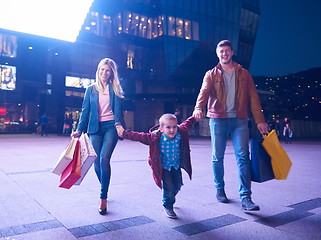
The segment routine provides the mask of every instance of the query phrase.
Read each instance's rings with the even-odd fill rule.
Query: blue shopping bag
[[[259,183],[274,179],[275,179],[275,177],[273,171],[271,162],[271,158],[262,145],[263,139],[259,139],[255,138],[250,140],[251,158],[251,180],[255,182],[259,182]]]

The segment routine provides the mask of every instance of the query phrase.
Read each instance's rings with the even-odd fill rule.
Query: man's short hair
[[[217,45],[217,49],[219,47],[226,46],[230,47],[230,48],[233,52],[233,47],[231,42],[228,40],[224,40],[220,41]]]
[[[167,114],[163,114],[159,119],[159,125],[162,126],[163,126],[165,121],[172,120],[176,120],[177,122],[177,119],[175,115],[174,114],[166,113]]]

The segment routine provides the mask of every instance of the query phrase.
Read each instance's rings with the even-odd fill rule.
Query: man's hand
[[[123,125],[117,125],[116,128],[118,136],[122,138],[124,130],[125,129],[121,126]]]
[[[193,117],[197,118],[195,119],[198,120],[199,120],[203,118],[204,116],[203,111],[200,109],[195,109],[193,112]]]
[[[265,134],[266,133],[267,135],[268,131],[268,127],[266,123],[259,123],[258,122],[257,127],[261,134]]]

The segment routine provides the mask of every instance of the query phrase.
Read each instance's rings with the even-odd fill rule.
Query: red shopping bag
[[[80,179],[81,175],[81,169],[80,150],[80,143],[78,138],[77,141],[74,154],[73,153],[73,158],[71,162],[67,167],[62,173],[60,178],[60,182],[59,187],[69,189]]]

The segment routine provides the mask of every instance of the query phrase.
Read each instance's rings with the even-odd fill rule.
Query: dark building
[[[54,132],[61,132],[65,114],[72,115],[74,120],[78,119],[85,86],[94,81],[97,64],[102,58],[109,57],[115,60],[119,67],[121,82],[125,92],[124,111],[128,127],[145,131],[155,123],[161,114],[179,109],[183,118],[191,114],[205,72],[218,63],[215,51],[216,44],[224,38],[233,41],[235,54],[234,59],[247,68],[249,67],[259,21],[259,0],[121,0],[115,1],[95,0],[92,5],[76,42],[70,43],[21,34],[0,29],[2,47],[0,61],[1,65],[15,66],[16,78],[14,90],[0,90],[0,116],[1,132],[16,131],[34,131],[34,123],[43,112],[48,113],[50,129]],[[2,49],[13,41],[17,55],[6,54]]]

